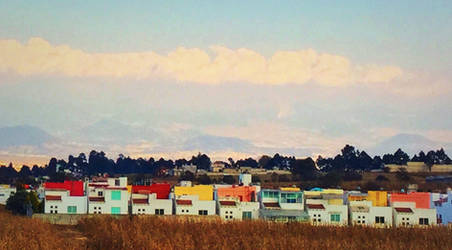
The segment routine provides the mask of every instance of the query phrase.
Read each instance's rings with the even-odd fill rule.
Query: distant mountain
[[[254,146],[248,141],[233,137],[227,137],[207,135],[200,135],[187,139],[183,144],[183,150],[199,150],[204,152],[221,151],[227,151],[244,152],[248,152],[253,149]]]
[[[20,126],[0,127],[0,148],[14,147],[17,146],[38,146],[48,142],[54,141],[52,140],[56,139],[45,131],[37,127],[25,125],[24,126]]]
[[[373,154],[382,155],[386,153],[393,153],[399,148],[400,148],[411,156],[418,153],[422,150],[425,152],[431,150],[436,150],[442,147],[447,151],[452,148],[450,143],[443,143],[432,140],[420,135],[416,134],[398,134],[383,141],[370,149],[369,148],[369,153]]]

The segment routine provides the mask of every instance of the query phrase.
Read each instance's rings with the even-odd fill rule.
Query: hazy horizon
[[[202,151],[215,159],[236,158],[278,153],[300,157],[323,155],[334,156],[346,143],[372,154],[391,153],[399,146],[411,155],[421,150],[443,149],[452,154],[452,59],[452,14],[450,1],[365,1],[284,1],[213,2],[101,1],[83,3],[52,1],[0,1],[0,163],[18,163],[47,162],[50,157],[66,158],[70,154],[100,150],[115,158],[120,153],[135,157],[144,156],[187,157]]]

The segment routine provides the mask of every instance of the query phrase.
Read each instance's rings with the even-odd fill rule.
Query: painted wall
[[[257,196],[256,187],[254,186],[233,186],[231,187],[221,187],[217,188],[216,193],[218,198],[233,197],[245,202],[257,201]]]
[[[201,201],[212,201],[213,199],[213,186],[211,185],[196,185],[191,187],[183,186],[175,186],[174,189],[174,193],[177,198],[177,196],[188,195],[197,195]]]
[[[60,196],[62,200],[45,200],[44,207],[44,213],[70,214],[74,213],[75,214],[87,214],[87,196],[70,196],[68,191],[45,191],[45,196]],[[76,207],[76,211],[72,210],[72,207],[69,211],[68,208],[69,206]]]
[[[430,193],[424,192],[413,192],[408,194],[402,193],[391,193],[390,196],[390,200],[391,206],[393,206],[392,204],[396,202],[414,202],[416,208],[420,208],[429,209],[431,205],[431,197]]]
[[[437,212],[437,217],[440,224],[447,225],[451,223],[452,223],[452,191],[448,191],[448,193],[447,194],[437,195],[435,199],[432,199],[432,208],[435,208]],[[432,196],[433,198],[433,193]]]

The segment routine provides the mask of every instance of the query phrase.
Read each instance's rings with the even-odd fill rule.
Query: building
[[[128,214],[129,194],[127,187],[127,177],[111,178],[100,177],[91,179],[88,184],[88,199],[89,203],[88,208],[88,214]]]
[[[306,200],[306,207],[311,223],[315,225],[348,225],[348,207],[344,203],[344,191],[340,189],[322,189],[316,188],[316,189],[309,191],[304,192]]]
[[[301,192],[299,188],[281,188],[279,189],[263,189],[260,193],[260,202],[261,206],[259,213],[261,218],[269,220],[278,221],[308,221],[309,218],[307,214],[304,209],[304,205],[303,192]]]
[[[435,208],[437,213],[437,222],[438,224],[447,225],[452,224],[452,192],[449,188],[447,194],[432,194],[432,208]]]
[[[394,193],[390,194],[390,204],[393,209],[393,220],[395,226],[412,226],[419,225],[423,226],[436,225],[437,221],[436,210],[430,207],[431,205],[431,197],[430,193],[418,192],[407,193]]]
[[[16,192],[16,188],[6,184],[4,185],[0,185],[0,204],[2,205],[6,205],[6,202],[10,196],[14,194]]]
[[[387,192],[383,191],[370,191],[366,194],[359,194],[353,193],[348,196],[349,214],[349,220],[351,224],[356,225],[360,225],[382,227],[391,227],[393,224],[392,208],[387,206]]]
[[[220,217],[226,220],[230,220],[257,219],[259,216],[259,210],[260,206],[257,198],[257,194],[260,190],[260,186],[232,186],[230,187],[218,187],[216,190],[217,205],[218,209],[218,213]]]
[[[132,214],[141,214],[164,215],[171,215],[173,211],[173,202],[170,198],[170,194],[171,188],[170,184],[164,183],[159,183],[146,186],[140,185],[136,185],[132,186],[131,195]]]
[[[65,181],[61,183],[53,182],[48,182],[44,183],[44,213],[57,214],[87,214],[87,197],[85,191],[85,183],[82,181]]]
[[[182,183],[183,186],[174,186],[174,197],[175,215],[216,215],[216,203],[213,198],[214,194],[212,185],[199,185],[191,186],[191,183]]]

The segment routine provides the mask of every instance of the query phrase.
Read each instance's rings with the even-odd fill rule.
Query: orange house
[[[237,198],[241,201],[246,202],[252,202],[256,201],[256,187],[252,186],[233,186],[231,187],[219,187],[217,190],[217,194],[218,198],[231,197]]]
[[[430,207],[430,200],[431,198],[429,193],[425,192],[412,192],[407,194],[403,193],[391,193],[390,198],[391,205],[395,202],[413,202],[416,204],[416,208],[429,209]]]

